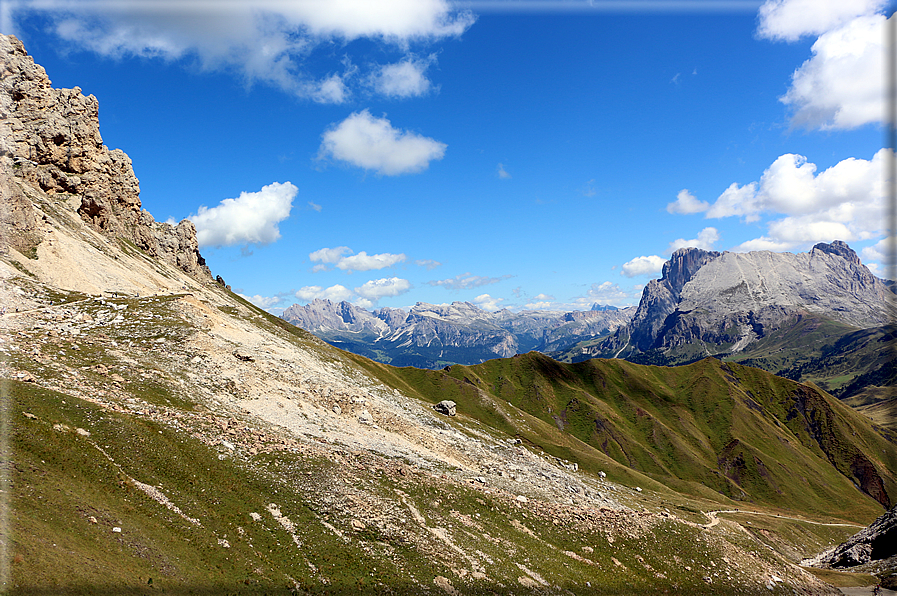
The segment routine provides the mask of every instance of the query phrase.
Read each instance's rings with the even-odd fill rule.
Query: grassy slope
[[[624,351],[619,357],[642,364],[677,365],[689,363],[708,355],[704,348],[709,348],[714,355],[723,359],[759,368],[775,374],[803,382],[811,382],[841,398],[860,398],[859,404],[871,403],[882,398],[879,388],[893,385],[895,380],[894,354],[889,344],[894,340],[893,329],[887,326],[860,330],[822,317],[805,315],[751,344],[743,351],[729,355],[730,345],[717,346],[690,344],[664,352],[655,350],[645,353],[634,354]],[[599,344],[602,340],[593,340],[550,355],[561,362],[578,362],[589,358],[581,353],[582,348]],[[612,357],[613,353],[608,352],[600,356]]]
[[[421,478],[367,474],[371,489],[390,496],[411,530],[415,526],[404,503],[413,503],[431,527],[445,528],[461,548],[489,561],[489,575],[500,584],[458,579],[452,552],[418,550],[401,534],[382,533],[373,526],[354,534],[344,511],[321,505],[334,463],[287,453],[257,456],[245,464],[225,457],[186,434],[133,416],[108,412],[74,397],[15,382],[7,383],[8,402],[15,421],[11,441],[15,463],[10,471],[12,588],[6,593],[35,595],[114,594],[418,594],[430,588],[436,575],[448,577],[467,594],[529,593],[518,584],[522,565],[558,588],[551,593],[606,594],[735,594],[768,593],[762,584],[745,589],[743,574],[758,562],[778,568],[773,552],[757,552],[757,543],[735,531],[727,544],[699,529],[669,521],[609,534],[591,524],[606,514],[545,516],[464,486]],[[170,511],[136,488],[133,479],[158,487],[199,526]],[[295,524],[302,544],[295,547],[290,536],[265,510],[274,501]],[[734,547],[747,559],[729,578],[721,576],[716,565]],[[341,529],[350,539],[344,541],[324,526],[325,521]],[[711,587],[700,579],[706,574],[716,577]],[[75,432],[77,428],[90,429],[89,437]],[[261,513],[261,521],[254,521],[249,513]]]
[[[454,366],[445,372],[387,368],[371,364],[385,380],[402,385],[428,401],[455,400],[463,413],[543,447],[553,455],[578,462],[581,467],[595,471],[615,462],[614,473],[629,476],[620,481],[638,482],[643,475],[673,489],[706,497],[712,489],[721,500],[745,500],[760,504],[865,520],[881,511],[881,505],[854,488],[854,481],[880,499],[897,496],[897,448],[858,414],[818,390],[751,368],[707,359],[680,368],[641,366],[618,360],[593,360],[571,365],[560,364],[540,354],[533,353],[472,366]],[[881,479],[881,487],[868,478],[873,468]]]

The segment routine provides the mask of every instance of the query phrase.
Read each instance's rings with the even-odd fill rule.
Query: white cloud
[[[331,127],[322,134],[323,140],[319,150],[319,159],[328,157],[388,176],[419,172],[426,169],[431,161],[440,160],[444,156],[447,145],[416,133],[393,128],[388,119],[373,117],[367,109],[353,113],[339,124]]]
[[[358,254],[341,258],[336,265],[338,269],[349,271],[364,271],[381,269],[392,266],[406,259],[406,255],[385,253],[372,255],[367,255],[365,251],[358,252]]]
[[[528,310],[547,310],[552,308],[552,302],[546,301],[538,301],[536,302],[530,302],[524,305],[524,308]]]
[[[278,224],[289,216],[298,188],[289,182],[266,185],[258,192],[243,192],[237,199],[225,199],[218,206],[211,208],[200,206],[197,213],[188,217],[197,228],[197,239],[200,246],[226,246],[238,244],[269,244],[280,238]]]
[[[605,282],[601,283],[593,283],[588,291],[586,295],[574,297],[571,305],[559,305],[555,303],[554,307],[568,307],[579,310],[588,310],[596,303],[604,305],[618,305],[623,304],[630,300],[632,295],[623,290],[618,284],[610,282]]]
[[[348,100],[350,93],[345,83],[344,76],[334,73],[325,79],[311,83],[305,87],[307,95],[313,100],[319,103],[328,104],[336,104],[343,103]]]
[[[308,201],[308,206],[315,211],[320,212],[322,211],[322,206],[311,201]]]
[[[368,281],[361,286],[355,288],[355,293],[375,304],[380,299],[386,297],[394,297],[405,293],[411,289],[411,283],[407,280],[395,277]]]
[[[488,294],[483,294],[474,298],[473,302],[479,307],[484,310],[492,312],[497,311],[504,307],[500,304],[505,300],[502,298],[496,298],[492,297]]]
[[[343,271],[364,271],[380,269],[392,266],[406,259],[406,255],[402,254],[380,253],[382,254],[368,255],[364,250],[355,255],[350,248],[345,246],[331,248],[323,248],[309,254],[309,259],[320,264],[313,267],[312,272],[329,270],[328,264],[332,264]]]
[[[506,171],[504,165],[500,162],[497,167],[497,174],[499,178],[504,179],[509,179],[512,177],[511,174]]]
[[[799,127],[827,129],[852,129],[867,124],[881,121],[884,116],[885,79],[883,57],[886,19],[882,14],[856,18],[844,27],[822,34],[812,46],[813,56],[794,72],[791,86],[780,100],[793,109],[792,124]]]
[[[668,249],[669,254],[680,248],[691,247],[707,250],[712,250],[714,244],[718,241],[720,237],[717,229],[712,227],[707,227],[700,231],[695,239],[688,240],[682,239],[677,239],[671,242]]]
[[[888,262],[891,251],[897,241],[897,238],[892,237],[888,238],[884,238],[874,245],[862,249],[861,254],[864,261],[873,261],[885,264]]]
[[[409,56],[398,63],[383,65],[371,76],[370,82],[375,91],[388,97],[405,98],[425,95],[431,90],[432,84],[425,74],[430,65],[436,62],[436,54],[432,54],[426,58],[419,58],[415,56]]]
[[[317,101],[340,102],[347,98],[344,76],[332,75],[322,78],[308,71],[309,58],[319,46],[326,52],[330,43],[365,38],[404,48],[412,41],[429,42],[462,34],[475,20],[470,12],[454,10],[447,0],[320,0],[286,1],[282,0],[178,1],[144,0],[113,1],[105,0],[43,0],[15,2],[3,9],[14,24],[36,14],[47,18],[51,29],[64,41],[105,56],[117,57],[133,55],[172,61],[189,58],[204,69],[235,71],[247,82],[264,81]]]
[[[700,201],[686,189],[682,189],[677,195],[677,201],[668,204],[666,208],[669,213],[686,214],[691,214],[706,211],[710,205],[704,201]]]
[[[884,118],[885,77],[883,64],[886,16],[881,12],[887,7],[887,0],[768,0],[759,10],[758,36],[772,40],[793,41],[808,35],[819,36],[811,48],[812,56],[793,73],[790,88],[780,100],[793,109],[792,125],[806,128],[849,129],[880,121]]]
[[[534,300],[539,301],[549,301],[547,302],[555,301],[555,297],[551,295],[543,294],[545,293],[540,293],[534,297]]]
[[[426,282],[432,286],[439,286],[454,290],[464,290],[494,284],[512,277],[511,275],[506,275],[499,277],[489,277],[472,275],[468,272],[449,279]]]
[[[795,41],[804,36],[821,34],[844,25],[857,17],[878,13],[887,6],[887,0],[768,0],[759,8],[759,17],[758,36],[772,40]]]
[[[443,263],[430,259],[423,259],[419,260],[415,260],[415,264],[419,266],[424,267],[428,270],[431,270],[440,267]]]
[[[765,236],[759,238],[750,240],[743,243],[733,249],[734,253],[735,252],[766,251],[781,252],[791,249],[794,245],[789,242],[783,242],[775,240]]]
[[[281,298],[277,296],[267,297],[259,295],[250,296],[239,293],[238,295],[255,305],[263,309],[267,309],[281,302]]]
[[[767,235],[739,246],[737,250],[769,249],[774,250],[823,241],[869,239],[881,234],[885,225],[883,214],[886,206],[885,160],[895,158],[889,149],[881,149],[869,160],[848,158],[817,174],[817,167],[803,156],[792,154],[782,155],[764,172],[760,180],[740,187],[736,183],[729,187],[707,211],[707,218],[742,216],[747,222],[758,221],[762,213],[786,216],[769,223]]]
[[[338,284],[327,288],[319,286],[306,286],[295,292],[296,298],[306,301],[311,301],[315,299],[327,299],[336,302],[347,300],[353,296],[352,290]]]
[[[643,256],[637,257],[623,264],[621,268],[621,275],[628,277],[657,273],[661,271],[666,260],[659,256],[652,255],[650,256]]]
[[[312,262],[327,263],[333,264],[339,262],[343,257],[343,255],[352,254],[353,251],[348,247],[344,246],[332,248],[323,248],[309,254],[309,258]]]

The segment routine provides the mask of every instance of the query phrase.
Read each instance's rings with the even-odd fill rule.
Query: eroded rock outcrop
[[[897,555],[897,505],[878,518],[866,528],[856,534],[840,545],[823,553],[812,559],[806,560],[801,564],[827,568],[852,568],[872,562],[888,559]]]
[[[155,221],[147,211],[141,209],[138,180],[134,174],[130,158],[121,149],[110,150],[103,144],[99,129],[98,100],[92,95],[84,96],[80,89],[54,89],[43,67],[35,63],[15,36],[0,36],[0,158],[3,162],[0,195],[3,202],[0,220],[15,233],[8,234],[4,245],[19,249],[29,245],[28,230],[35,224],[28,218],[29,207],[16,180],[40,189],[50,195],[59,194],[80,196],[79,215],[104,235],[127,239],[152,256],[156,256],[197,278],[210,278],[211,274],[199,252],[194,225],[186,220],[175,226]]]

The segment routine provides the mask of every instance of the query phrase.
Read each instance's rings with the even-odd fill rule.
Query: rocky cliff
[[[210,272],[198,250],[195,226],[186,219],[175,226],[155,221],[150,213],[140,208],[139,185],[128,156],[119,149],[110,150],[104,145],[99,131],[98,100],[92,95],[84,97],[80,89],[54,89],[43,67],[35,63],[15,36],[0,36],[0,201],[0,219],[5,231],[4,244],[22,252],[32,251],[40,240],[36,232],[38,224],[26,198],[24,187],[36,188],[50,196],[58,195],[62,199],[78,197],[77,214],[107,238],[120,238],[131,242],[151,256],[159,258],[198,279],[211,279]]]

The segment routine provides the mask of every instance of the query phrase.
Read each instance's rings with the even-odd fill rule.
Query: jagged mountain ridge
[[[294,305],[283,311],[282,318],[341,348],[387,363],[424,368],[439,368],[450,363],[472,364],[496,357],[507,357],[532,350],[543,351],[554,350],[607,334],[628,321],[634,308],[603,308],[599,310],[563,312],[555,311],[527,311],[515,312],[505,309],[495,312],[488,312],[469,302],[454,302],[449,305],[418,303],[407,312],[403,309],[383,308],[369,311],[346,302],[334,303],[328,300],[317,299],[305,305]]]
[[[23,183],[61,200],[74,198],[78,215],[108,239],[126,239],[151,256],[155,256],[198,279],[207,280],[212,276],[198,249],[195,226],[187,219],[174,226],[156,221],[148,211],[141,209],[138,180],[134,174],[130,158],[120,149],[109,150],[103,143],[99,128],[99,102],[93,95],[84,97],[80,89],[54,89],[42,66],[35,63],[15,36],[1,36],[0,44],[0,156],[11,158],[3,161],[1,173],[6,180],[19,182],[0,186],[4,207],[0,213],[4,246],[12,246],[24,254],[33,253],[40,241],[40,223],[31,209]]]

